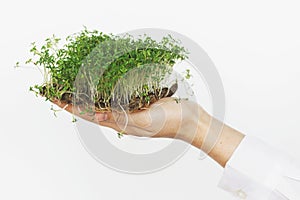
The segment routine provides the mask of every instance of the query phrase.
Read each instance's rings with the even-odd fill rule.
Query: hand
[[[201,119],[207,118],[208,114],[197,103],[186,100],[178,100],[174,98],[163,98],[151,105],[150,107],[143,110],[128,114],[128,119],[123,113],[113,112],[105,112],[107,113],[96,112],[93,114],[80,114],[80,107],[75,107],[70,104],[66,104],[59,101],[52,101],[58,106],[79,117],[97,124],[111,128],[119,132],[131,135],[145,137],[155,137],[176,138],[181,139],[190,143],[198,141],[198,143],[202,141],[205,133],[203,123],[201,123]]]

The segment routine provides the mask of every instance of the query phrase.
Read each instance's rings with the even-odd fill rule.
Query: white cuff
[[[230,159],[226,164],[223,176],[220,181],[219,186],[235,195],[239,199],[253,199],[257,200],[280,199],[286,199],[276,188],[282,181],[287,167],[291,161],[289,157],[276,149],[277,148],[272,147],[260,140],[253,137],[246,136],[235,151]]]

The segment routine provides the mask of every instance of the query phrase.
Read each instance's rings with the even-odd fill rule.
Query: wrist
[[[194,105],[190,114],[183,118],[184,132],[182,135],[181,139],[186,142],[200,149],[203,143],[206,134],[210,124],[211,118],[211,117],[202,107],[198,105]]]
[[[208,153],[208,155],[220,165],[224,168],[226,164],[233,154],[245,136],[245,135],[234,129],[224,124],[223,128],[212,149]]]
[[[191,115],[187,118],[189,126],[187,130],[181,139],[189,143],[199,149],[203,151],[219,164],[224,167],[244,137],[244,135],[238,131],[226,125],[214,118],[199,106],[198,107],[198,117]]]

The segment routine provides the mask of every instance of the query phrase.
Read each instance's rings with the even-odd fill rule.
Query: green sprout
[[[174,99],[177,104],[180,103],[181,99],[179,98],[174,98]]]
[[[185,77],[186,79],[190,79],[191,78],[190,69],[186,69],[186,73]]]
[[[50,110],[53,111],[54,116],[57,117],[57,112],[61,111],[61,109],[54,109],[52,105],[51,106]]]
[[[78,121],[76,117],[73,115],[72,116],[72,122],[74,123]]]
[[[188,100],[188,98],[183,98],[178,97],[174,98],[174,99],[177,104],[181,103],[182,100]]]
[[[15,68],[20,67],[20,62],[16,62],[15,67],[17,67]]]
[[[125,135],[123,134],[125,133],[121,132],[116,133],[118,134],[118,138],[120,139]]]

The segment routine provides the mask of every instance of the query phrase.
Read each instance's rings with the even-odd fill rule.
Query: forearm
[[[219,121],[212,117],[207,113],[203,111],[201,118],[197,122],[197,131],[195,136],[192,141],[192,145],[202,150],[203,146],[212,146],[207,153],[214,160],[223,167],[224,167],[244,137],[244,134],[241,133],[225,124],[223,124]]]
[[[236,130],[224,124],[223,128],[215,144],[212,149],[212,150],[207,154],[224,168],[227,162],[231,157],[234,152],[241,142],[244,137],[244,135]]]

